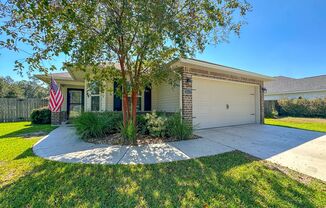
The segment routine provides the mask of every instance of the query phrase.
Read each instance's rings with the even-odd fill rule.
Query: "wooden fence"
[[[30,120],[30,115],[33,109],[39,108],[42,107],[46,107],[48,104],[48,100],[46,99],[32,98],[25,99],[9,98],[0,98],[0,122],[24,121]]]

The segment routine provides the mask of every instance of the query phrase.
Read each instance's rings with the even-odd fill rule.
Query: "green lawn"
[[[283,118],[275,119],[265,118],[265,124],[272,125],[283,126],[287,127],[296,128],[302,129],[315,131],[326,132],[326,119],[312,118],[300,118],[290,117],[287,117]]]
[[[111,166],[103,165],[68,164],[45,160],[37,157],[32,152],[31,147],[40,138],[23,138],[19,136],[34,131],[49,131],[53,128],[49,126],[31,126],[27,123],[16,123],[0,124],[0,207],[69,207],[73,206],[84,207],[326,207],[326,185],[317,180],[302,176],[292,172],[285,174],[274,166],[265,162],[259,161],[241,152],[233,152],[199,159],[152,165],[115,165]]]

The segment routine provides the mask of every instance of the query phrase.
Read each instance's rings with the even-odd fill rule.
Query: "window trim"
[[[99,89],[98,88],[98,93],[94,94],[93,93],[91,89],[90,94],[89,96],[90,98],[90,111],[93,112],[100,112],[101,110],[101,93]],[[93,107],[92,102],[92,97],[99,97],[99,102],[98,111],[93,110],[92,105]],[[89,83],[88,86],[92,84],[93,84],[97,85],[96,84],[94,81],[93,83]]]

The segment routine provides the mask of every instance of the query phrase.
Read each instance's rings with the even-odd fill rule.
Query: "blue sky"
[[[196,58],[203,60],[247,70],[267,75],[274,76],[282,75],[297,78],[326,74],[326,0],[246,0],[253,5],[253,11],[249,13],[246,19],[248,24],[244,26],[239,39],[235,34],[231,36],[228,43],[223,43],[216,46],[209,45],[202,54],[197,54]],[[20,77],[17,73],[12,71],[13,65],[15,60],[27,55],[23,53],[17,54],[4,50],[0,50],[0,75],[5,76],[9,75],[16,80],[25,79],[27,77]],[[61,60],[56,60],[56,65],[60,65]]]

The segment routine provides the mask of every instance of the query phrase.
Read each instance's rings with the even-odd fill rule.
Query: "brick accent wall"
[[[51,112],[51,124],[54,125],[61,125],[63,121],[64,122],[67,121],[67,112],[63,111],[64,112]]]
[[[182,115],[183,119],[187,120],[191,125],[192,123],[193,116],[192,113],[192,74],[187,71],[185,67],[184,70],[182,74]]]
[[[192,116],[193,118],[192,111],[192,77],[193,75],[198,76],[205,77],[222,80],[232,81],[253,84],[259,85],[260,112],[260,123],[264,123],[264,94],[262,89],[263,85],[263,81],[248,78],[244,77],[226,74],[221,73],[212,71],[208,71],[203,69],[184,67],[182,75],[182,110],[183,118],[189,121],[190,122],[192,122]]]

